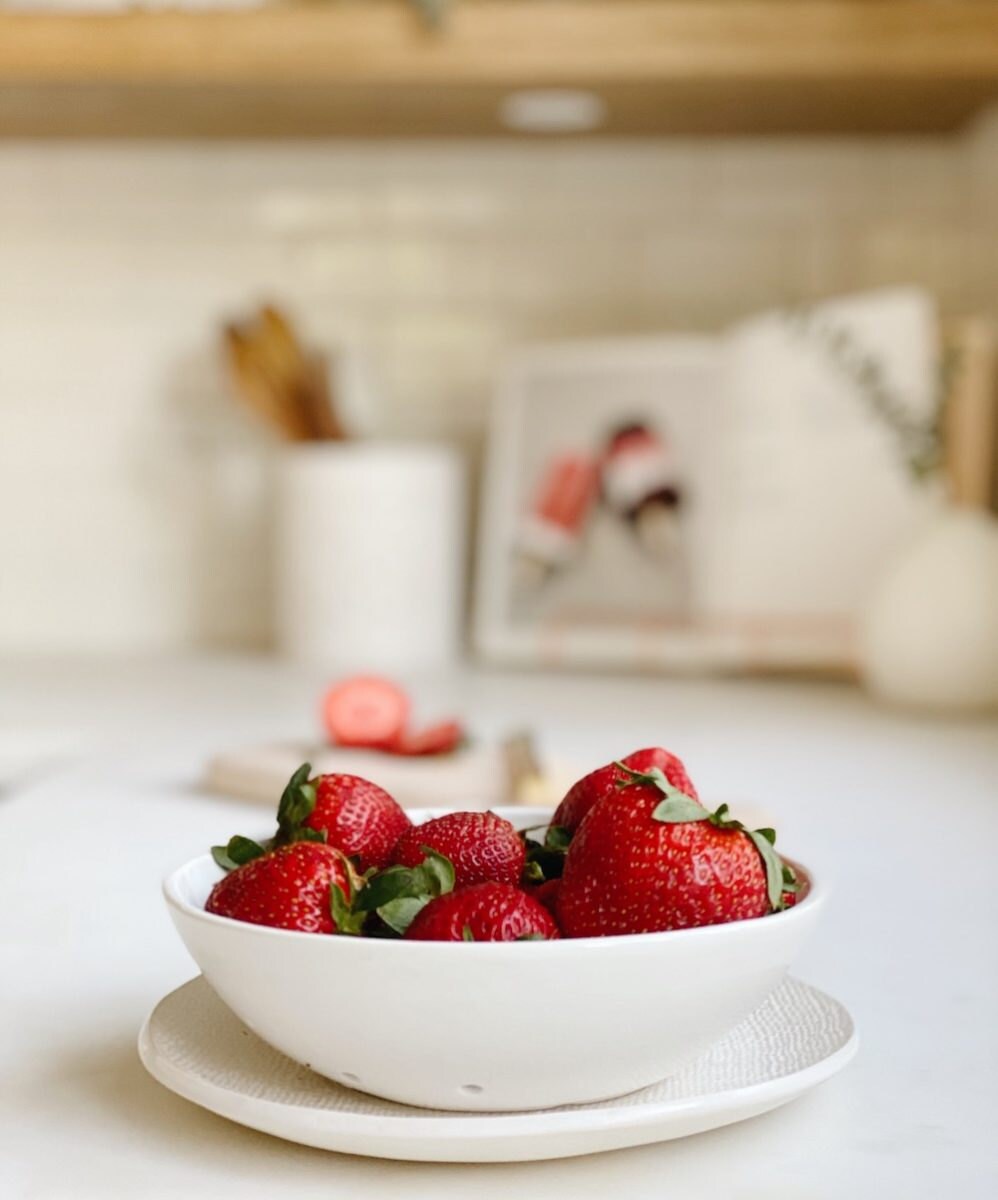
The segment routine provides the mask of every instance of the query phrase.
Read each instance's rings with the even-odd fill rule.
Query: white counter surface
[[[161,905],[159,879],[166,869],[239,828],[261,811],[199,792],[198,777],[207,754],[245,742],[311,732],[319,676],[259,659],[111,665],[0,663],[0,1195],[6,1200],[191,1197],[455,1197],[555,1196],[746,1200],[757,1197],[991,1200],[998,1192],[998,920],[998,724],[989,721],[933,722],[885,713],[849,687],[778,682],[677,682],[477,673],[423,684],[426,709],[464,711],[482,734],[530,724],[548,751],[586,767],[652,742],[681,753],[706,800],[748,798],[774,814],[783,847],[832,876],[836,889],[828,918],[795,973],[846,1002],[860,1027],[861,1053],[848,1071],[784,1110],[682,1142],[552,1163],[469,1167],[385,1163],[306,1150],[227,1123],[171,1095],[143,1073],[134,1042],[143,1017],[160,996],[195,973]]]

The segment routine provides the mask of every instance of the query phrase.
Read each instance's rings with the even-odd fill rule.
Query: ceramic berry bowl
[[[231,920],[205,911],[206,899],[224,872],[207,853],[176,870],[164,883],[166,900],[180,936],[211,986],[247,1027],[284,1054],[339,1083],[401,1103],[435,1109],[478,1111],[528,1110],[599,1101],[642,1088],[674,1073],[761,1004],[779,983],[811,933],[826,899],[821,882],[794,863],[802,885],[795,906],[759,918],[664,932],[521,942],[443,942],[317,935]],[[550,810],[515,808],[498,811],[521,829],[550,820]],[[411,812],[416,822],[438,814]]]

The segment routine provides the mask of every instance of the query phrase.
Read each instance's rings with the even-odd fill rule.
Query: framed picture
[[[699,544],[698,527],[708,512],[690,497],[706,493],[711,464],[710,441],[719,416],[721,357],[717,340],[691,337],[623,340],[535,348],[521,352],[506,367],[495,404],[487,464],[475,618],[477,646],[484,656],[505,661],[602,665],[678,662],[701,665],[702,653],[693,625],[695,586],[691,558]]]
[[[769,669],[851,670],[859,615],[879,561],[922,519],[931,491],[915,483],[892,432],[828,357],[825,342],[778,314],[768,314],[716,337],[669,336],[532,347],[509,359],[496,390],[486,466],[474,614],[475,647],[484,658],[500,662],[685,671]],[[895,387],[916,415],[929,412],[936,366],[934,313],[918,293],[900,292],[828,307],[828,321],[875,347],[882,387]]]

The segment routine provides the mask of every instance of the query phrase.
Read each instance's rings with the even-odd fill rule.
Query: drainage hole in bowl
[[[360,1081],[357,1075],[351,1072],[343,1072],[341,1076],[344,1083],[351,1085],[357,1085]]]
[[[459,1090],[462,1094],[469,1095],[476,1095],[481,1094],[484,1090],[483,1086],[472,1083],[471,1083],[460,1086]]]

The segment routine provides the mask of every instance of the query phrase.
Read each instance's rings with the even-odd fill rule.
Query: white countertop
[[[201,794],[196,783],[206,755],[241,743],[312,732],[319,676],[270,662],[244,659],[114,665],[0,663],[0,1091],[0,1195],[6,1200],[175,1196],[308,1197],[506,1198],[516,1195],[595,1197],[864,1197],[984,1200],[998,1194],[994,1125],[998,1102],[998,956],[995,848],[998,844],[998,724],[988,721],[930,722],[883,712],[847,686],[765,682],[677,682],[477,673],[423,684],[428,708],[465,711],[483,734],[530,724],[548,752],[588,767],[648,743],[662,743],[682,754],[705,799],[749,798],[774,814],[783,847],[834,877],[831,913],[795,973],[846,1002],[860,1027],[860,1056],[846,1072],[782,1111],[680,1142],[560,1162],[472,1167],[389,1163],[323,1153],[272,1139],[214,1117],[167,1092],[145,1075],[134,1050],[138,1027],[157,998],[195,973],[167,918],[158,889],[163,871],[253,819],[237,802]]]

